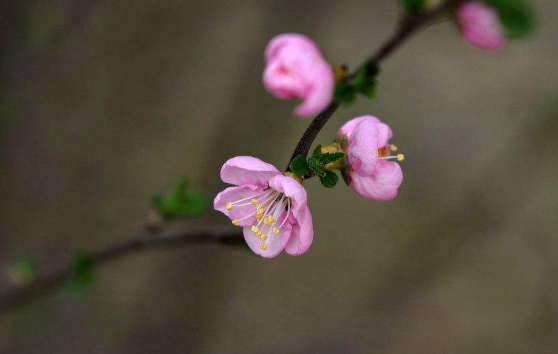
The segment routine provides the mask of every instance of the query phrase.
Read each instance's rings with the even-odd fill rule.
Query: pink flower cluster
[[[232,220],[233,225],[243,227],[244,238],[253,252],[266,258],[275,257],[284,250],[291,255],[300,255],[308,250],[313,240],[313,225],[312,218],[307,202],[307,194],[301,182],[287,173],[283,174],[274,166],[251,156],[239,156],[228,160],[223,166],[220,174],[223,182],[234,185],[219,193],[214,200],[214,208],[223,213]],[[343,168],[351,188],[358,194],[367,199],[386,201],[396,197],[403,178],[403,174],[399,164],[391,160],[403,161],[403,155],[391,156],[391,152],[398,149],[388,143],[393,134],[389,126],[372,116],[363,116],[350,121],[341,127],[336,138],[338,146],[344,146],[346,157],[346,164]]]
[[[458,7],[457,12],[458,22],[462,33],[467,42],[474,46],[487,50],[499,50],[503,48],[505,44],[505,40],[504,31],[500,23],[497,12],[492,8],[482,2],[472,1],[464,4]]]
[[[233,185],[218,194],[214,200],[214,208],[229,217],[234,225],[242,227],[245,240],[253,252],[265,258],[275,257],[283,251],[291,255],[301,255],[309,249],[314,237],[312,217],[307,202],[307,195],[302,183],[302,177],[290,172],[282,173],[274,166],[254,157],[239,156],[230,159],[223,165],[220,175],[223,182]],[[314,115],[326,108],[332,100],[335,83],[334,75],[331,67],[323,58],[317,46],[309,39],[299,34],[284,34],[274,38],[266,48],[265,57],[266,65],[263,78],[266,89],[275,96],[282,99],[298,98],[304,101],[295,111],[298,116]],[[352,189],[364,198],[383,201],[394,199],[403,180],[402,168],[392,159],[403,160],[403,155],[391,156],[391,152],[398,149],[388,141],[393,135],[389,126],[372,116],[363,116],[350,121],[341,127],[332,148],[344,151],[346,159],[338,161],[337,169],[341,169]]]
[[[316,44],[308,38],[299,34],[282,34],[272,39],[265,50],[265,69],[263,75],[263,82],[268,92],[280,99],[289,99],[298,98],[304,101],[295,110],[296,116],[307,117],[317,114],[326,108],[332,100],[335,84],[334,74],[332,68],[325,60]]]

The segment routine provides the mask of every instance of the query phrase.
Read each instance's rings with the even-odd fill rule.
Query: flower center
[[[398,159],[396,160],[402,162],[405,158],[403,154],[399,154],[392,156],[391,157],[391,152],[396,152],[398,149],[396,145],[390,144],[378,149],[378,159],[385,160],[394,159]]]
[[[227,204],[226,209],[231,210],[236,207],[244,207],[252,205],[253,211],[239,219],[232,220],[232,225],[239,226],[240,222],[249,218],[255,217],[255,221],[250,228],[255,237],[257,237],[263,242],[260,246],[261,250],[266,250],[272,234],[276,235],[280,234],[281,229],[288,219],[291,211],[291,200],[283,194],[270,188],[254,195]]]

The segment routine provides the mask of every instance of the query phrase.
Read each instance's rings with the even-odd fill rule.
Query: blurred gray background
[[[342,184],[333,190],[324,190],[314,179],[306,183],[315,225],[315,241],[307,255],[295,258],[284,255],[270,261],[254,256],[242,248],[202,245],[137,254],[100,269],[94,288],[74,297],[62,291],[0,318],[0,352],[9,353],[385,353],[556,353],[558,349],[558,142],[556,133],[558,126],[558,6],[554,0],[533,1],[539,15],[539,30],[526,40],[510,43],[502,53],[488,54],[466,45],[450,22],[433,26],[419,33],[384,64],[377,99],[339,110],[316,140],[327,144],[343,121],[364,114],[376,115],[393,127],[394,141],[407,158],[403,164],[405,179],[398,198],[388,203],[364,201]],[[295,102],[281,102],[264,91],[261,81],[264,48],[269,39],[282,32],[302,32],[317,41],[329,61],[356,66],[392,33],[400,11],[396,0],[358,1],[224,1],[139,0],[49,1],[4,1],[0,6],[1,46],[0,83],[0,290],[13,286],[7,273],[17,256],[35,257],[46,271],[60,265],[78,250],[98,249],[129,237],[146,223],[151,195],[169,190],[182,174],[189,176],[194,189],[213,195],[225,187],[217,174],[224,160],[236,155],[254,155],[283,168],[308,121],[292,117]],[[228,224],[226,217],[212,211],[189,224]]]

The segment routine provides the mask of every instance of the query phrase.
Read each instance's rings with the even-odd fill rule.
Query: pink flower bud
[[[327,107],[332,100],[335,83],[333,71],[331,67],[324,59],[315,43],[305,36],[297,34],[282,34],[272,39],[265,50],[265,67],[263,75],[263,82],[268,92],[280,99],[290,99],[297,98],[304,101],[296,108],[295,114],[301,117],[306,117],[316,115]]]
[[[499,50],[503,48],[505,44],[504,31],[499,20],[498,15],[494,9],[481,2],[472,1],[462,5],[457,9],[458,20],[463,36],[472,45],[487,50]]]
[[[395,198],[403,180],[403,173],[400,166],[393,160],[403,161],[404,157],[402,154],[390,155],[397,150],[397,146],[388,143],[393,134],[391,128],[374,116],[364,116],[353,119],[342,126],[338,132],[337,141],[346,141],[345,151],[348,161],[348,169],[344,171],[350,186],[356,193],[367,199],[383,201],[387,201]]]

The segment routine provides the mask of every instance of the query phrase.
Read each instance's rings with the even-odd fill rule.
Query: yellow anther
[[[390,149],[392,152],[396,152],[398,149],[396,145],[392,144],[390,145]]]
[[[232,224],[236,226],[239,226],[239,220],[238,219],[234,219],[233,221],[232,219]]]
[[[257,236],[261,238],[262,234],[263,234],[261,230],[260,232],[259,229],[256,233]]]
[[[402,161],[404,161],[405,157],[403,154],[398,154],[397,156],[397,160],[401,162]]]
[[[233,208],[232,202],[231,204],[230,202],[226,205],[226,209],[228,210],[232,210]]]
[[[251,231],[254,233],[257,233],[258,232],[258,228],[254,225],[251,227]]]
[[[263,235],[259,238],[263,241],[265,241],[267,238],[267,236],[265,235]]]
[[[271,226],[273,224],[274,220],[273,216],[269,216],[264,219],[264,223],[269,226]]]
[[[264,212],[265,211],[261,208],[258,208],[256,212],[256,216],[262,216]]]
[[[258,207],[259,205],[259,203],[256,199],[252,199],[251,202],[254,207]]]
[[[261,244],[260,247],[262,250],[266,250],[267,249],[267,245],[265,244]]]
[[[256,215],[256,218],[258,222],[262,222],[261,221],[263,217],[262,215]]]
[[[279,234],[280,230],[278,228],[274,228],[273,231],[274,234],[277,235]]]

